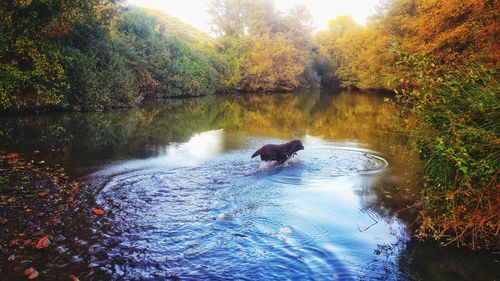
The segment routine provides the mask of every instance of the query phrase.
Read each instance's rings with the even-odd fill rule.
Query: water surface
[[[412,142],[406,135],[394,132],[396,109],[384,104],[384,97],[374,93],[331,93],[315,91],[299,93],[177,99],[149,102],[144,108],[103,113],[80,113],[1,118],[2,147],[51,164],[62,164],[72,176],[80,178],[89,185],[82,193],[80,207],[97,206],[106,211],[106,217],[98,221],[76,216],[67,226],[70,238],[59,250],[67,257],[58,264],[61,274],[80,272],[80,280],[157,280],[161,279],[202,280],[370,280],[439,280],[498,279],[495,257],[491,254],[439,249],[426,243],[411,241],[407,231],[413,218],[410,212],[397,212],[411,204],[419,189],[419,161]],[[249,156],[263,144],[284,142],[291,139],[301,139],[305,147],[295,158],[281,165],[263,164]],[[436,252],[443,259],[435,260]]]

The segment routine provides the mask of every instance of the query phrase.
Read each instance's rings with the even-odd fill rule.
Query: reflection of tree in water
[[[399,125],[395,117],[398,113],[397,108],[393,107],[390,103],[386,104],[381,96],[373,94],[372,95],[351,93],[343,93],[332,95],[323,95],[312,115],[312,122],[309,129],[311,134],[334,140],[353,140],[359,145],[364,146],[382,153],[389,162],[389,168],[382,178],[370,186],[358,191],[363,205],[376,211],[384,217],[393,217],[394,212],[404,209],[413,202],[420,188],[417,172],[420,168],[420,163],[414,142],[409,136],[399,133]]]
[[[299,138],[307,134],[335,140],[355,140],[387,155],[398,156],[391,159],[391,165],[402,166],[409,162],[403,157],[408,149],[406,137],[394,134],[382,133],[389,130],[394,109],[382,105],[382,97],[373,94],[345,93],[330,94],[317,91],[306,91],[299,93],[267,94],[251,94],[236,96],[225,96],[184,99],[174,99],[150,101],[141,109],[91,113],[74,113],[2,118],[0,133],[17,138],[17,143],[7,142],[7,138],[2,138],[0,145],[12,151],[19,151],[29,154],[36,150],[47,160],[61,161],[65,164],[72,164],[76,166],[80,164],[101,163],[112,160],[154,156],[170,143],[188,141],[195,133],[222,128],[229,132],[245,132],[254,135],[276,137],[286,139]]]
[[[306,121],[308,112],[303,110],[300,97],[296,94],[285,94],[263,95],[256,94],[242,97],[235,97],[227,101],[227,108],[233,118],[228,128],[233,129],[242,130],[252,134],[286,138],[290,138],[298,135],[298,133],[302,135],[303,131],[307,124]]]
[[[436,243],[426,242],[411,241],[406,244],[404,253],[401,256],[398,263],[400,270],[404,276],[412,276],[413,280],[433,280],[440,281],[455,280],[459,281],[472,280],[500,280],[500,272],[498,269],[498,263],[492,253],[472,251],[468,249],[462,248],[439,247]]]
[[[0,133],[11,136],[18,142],[11,142],[6,138],[2,138],[0,145],[10,151],[21,151],[30,157],[36,149],[38,155],[45,160],[62,163],[67,167],[85,165],[124,158],[148,157],[157,153],[157,149],[163,147],[171,142],[185,142],[195,133],[213,129],[217,113],[214,109],[217,105],[217,101],[212,97],[200,99],[173,99],[163,102],[154,102],[141,109],[116,110],[108,112],[54,114],[38,116],[8,117],[3,118],[0,127]]]

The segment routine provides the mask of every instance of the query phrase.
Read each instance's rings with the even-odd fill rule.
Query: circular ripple
[[[314,148],[308,148],[295,157],[279,167],[284,169],[277,174],[268,179],[272,181],[286,184],[301,185],[306,178],[308,182],[317,181],[324,181],[328,178],[359,174],[363,174],[378,173],[384,170],[388,166],[388,162],[383,158],[369,152],[347,149],[322,147]]]
[[[257,277],[252,274],[263,264],[269,265],[260,279],[283,279],[290,278],[306,280],[314,276],[321,279],[331,276],[332,272],[341,272],[349,276],[348,266],[331,251],[321,245],[327,239],[333,244],[340,235],[352,236],[356,231],[356,227],[339,226],[336,217],[344,216],[335,209],[321,209],[327,205],[300,205],[314,214],[306,217],[299,212],[294,212],[295,203],[308,197],[321,196],[310,190],[304,191],[314,181],[328,183],[341,176],[379,172],[388,165],[384,159],[369,152],[329,147],[306,147],[298,156],[280,165],[271,165],[259,170],[259,161],[249,160],[250,150],[242,150],[220,155],[196,166],[178,167],[156,165],[166,161],[133,161],[120,164],[95,174],[96,200],[106,211],[113,221],[112,231],[104,234],[113,239],[113,243],[104,242],[108,246],[106,265],[109,271],[147,278],[174,275],[197,279],[227,279],[234,276],[235,268],[244,269],[238,279],[249,280]],[[357,213],[356,207],[347,204],[347,211]],[[352,192],[346,188],[337,192]],[[288,269],[284,273],[276,268]],[[358,245],[364,245],[364,239]]]

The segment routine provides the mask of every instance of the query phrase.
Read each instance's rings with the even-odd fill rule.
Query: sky
[[[285,12],[297,4],[305,5],[309,10],[313,18],[316,30],[326,29],[328,21],[340,15],[350,15],[357,22],[361,24],[365,24],[367,18],[375,12],[375,8],[380,0],[275,0],[275,8]],[[128,0],[127,2],[132,5],[159,10],[169,15],[174,16],[200,30],[210,33],[209,15],[207,14],[209,0]]]

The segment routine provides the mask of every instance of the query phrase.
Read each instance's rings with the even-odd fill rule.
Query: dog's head
[[[304,147],[301,141],[299,140],[294,140],[290,142],[290,147],[291,151],[296,152],[296,151],[303,150],[304,148]]]

